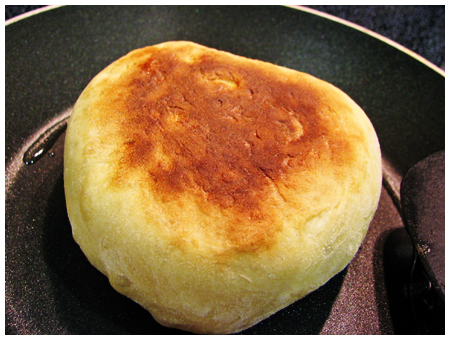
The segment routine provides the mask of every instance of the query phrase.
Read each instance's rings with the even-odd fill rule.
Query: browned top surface
[[[242,248],[255,246],[268,240],[276,231],[272,217],[275,206],[270,213],[266,205],[274,188],[287,187],[293,174],[298,184],[302,173],[347,165],[355,161],[350,137],[342,133],[335,109],[322,102],[326,89],[300,74],[280,72],[280,68],[208,49],[192,51],[193,46],[182,46],[177,50],[151,47],[138,51],[131,60],[136,65],[116,83],[114,90],[105,97],[112,108],[109,119],[120,121],[122,141],[116,181],[125,180],[132,169],[145,170],[145,183],[163,200],[174,200],[181,194],[189,193],[201,203],[232,212],[237,223],[227,231],[228,237]],[[242,221],[255,221],[252,227]],[[248,226],[239,230],[239,224]]]

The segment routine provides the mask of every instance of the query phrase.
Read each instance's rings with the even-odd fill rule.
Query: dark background
[[[315,9],[349,21],[369,29],[382,35],[394,41],[415,52],[439,67],[445,70],[445,6],[393,6],[378,5],[364,6],[321,5],[323,6],[306,6]],[[5,19],[7,20],[11,18],[37,8],[44,7],[41,5],[7,5],[5,8]]]

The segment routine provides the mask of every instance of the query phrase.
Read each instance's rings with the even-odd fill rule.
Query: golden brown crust
[[[230,333],[249,326],[318,287],[348,263],[362,240],[378,203],[381,179],[379,147],[374,130],[364,113],[350,98],[331,85],[305,74],[259,61],[251,60],[186,42],[170,42],[134,51],[111,65],[92,81],[77,102],[69,124],[66,140],[65,180],[67,203],[75,237],[93,264],[108,276],[115,288],[143,305],[163,324],[199,332]],[[185,290],[190,297],[176,302],[170,299],[170,289]],[[254,294],[265,298],[264,303],[249,297],[248,283]],[[191,282],[183,266],[187,266],[194,277]],[[236,307],[242,311],[242,316],[232,316]],[[209,295],[211,302],[202,301]]]
[[[298,73],[280,77],[279,70],[267,68],[267,64],[251,61],[193,45],[182,45],[175,48],[158,46],[145,48],[133,55],[134,68],[112,84],[115,91],[96,104],[103,107],[108,116],[98,118],[118,122],[123,143],[118,152],[121,156],[117,164],[115,182],[127,181],[129,173],[139,169],[143,170],[145,185],[160,196],[162,200],[171,200],[186,192],[207,210],[209,204],[228,210],[234,218],[224,234],[237,250],[252,250],[273,241],[275,233],[273,222],[277,210],[266,207],[272,191],[270,185],[277,187],[288,182],[291,175],[307,171],[336,171],[340,167],[350,168],[356,165],[354,146],[360,144],[357,128],[349,138],[349,133],[338,134],[342,121],[331,119],[324,106],[322,89],[313,87]],[[267,221],[259,224],[260,231],[237,227],[247,220]],[[112,106],[117,114],[111,116]]]

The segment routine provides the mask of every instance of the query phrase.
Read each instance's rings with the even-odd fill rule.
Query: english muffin
[[[323,285],[349,263],[361,245],[378,204],[381,187],[381,161],[379,144],[372,124],[361,108],[341,90],[310,75],[265,62],[242,57],[189,42],[179,41],[164,43],[132,51],[101,71],[89,84],[76,102],[68,124],[65,143],[64,178],[67,207],[74,238],[90,262],[107,277],[114,288],[147,309],[160,324],[197,333],[222,334],[239,332],[259,322]]]

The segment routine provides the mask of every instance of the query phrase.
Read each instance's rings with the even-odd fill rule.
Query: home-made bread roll
[[[69,121],[65,144],[64,180],[68,213],[76,242],[93,265],[107,276],[115,289],[143,306],[163,325],[199,333],[234,333],[250,327],[321,286],[347,265],[359,248],[377,207],[381,186],[381,160],[377,136],[367,116],[348,96],[334,86],[303,73],[260,61],[248,59],[187,42],[168,42],[133,51],[110,65],[96,76],[79,97]]]

